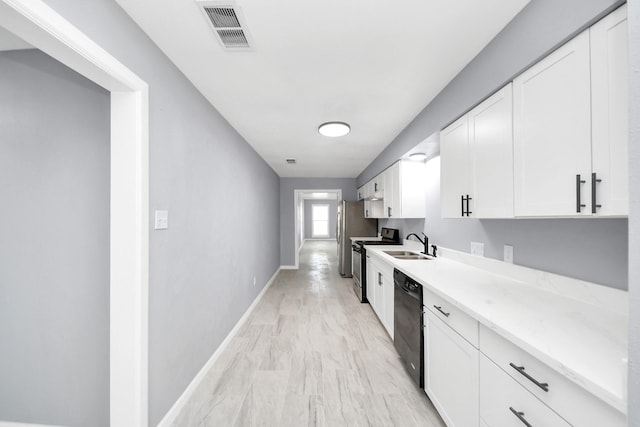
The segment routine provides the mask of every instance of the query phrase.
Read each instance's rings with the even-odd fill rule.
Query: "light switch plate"
[[[505,244],[504,247],[504,254],[503,258],[505,262],[512,263],[513,263],[513,247],[514,246]]]
[[[155,229],[157,230],[168,229],[168,211],[166,210],[156,210],[155,213]]]
[[[482,243],[475,242],[471,242],[470,247],[470,253],[473,255],[480,256],[484,256],[484,244]]]

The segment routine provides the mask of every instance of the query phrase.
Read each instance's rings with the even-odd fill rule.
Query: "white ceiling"
[[[241,15],[253,41],[253,49],[245,52],[230,52],[223,49],[195,0],[116,0],[228,121],[269,164],[282,177],[356,177],[447,84],[526,4],[529,0],[400,0],[392,2],[365,0],[328,0],[316,1],[294,0],[242,0],[220,3],[234,5]],[[321,136],[317,131],[318,125],[327,121],[343,121],[351,124],[352,132],[347,136],[333,139]],[[291,166],[284,161],[289,157],[297,158],[297,163]]]

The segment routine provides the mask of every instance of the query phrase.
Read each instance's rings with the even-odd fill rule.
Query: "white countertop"
[[[627,293],[582,281],[444,249],[439,249],[439,257],[430,261],[400,260],[385,254],[385,250],[417,250],[414,245],[398,246],[367,246],[366,250],[394,266],[500,335],[506,338],[623,413],[627,412],[626,391],[628,327]],[[488,268],[479,268],[484,262]]]

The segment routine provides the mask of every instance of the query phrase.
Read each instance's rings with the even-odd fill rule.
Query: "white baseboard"
[[[281,268],[279,269],[284,270],[297,270],[299,267],[296,265],[283,265],[279,267]]]
[[[181,395],[159,423],[157,427],[167,427],[171,425],[185,406],[197,388],[203,380],[209,371],[237,333],[247,320],[249,316],[274,281],[277,275],[282,268],[281,266],[273,275],[246,311],[226,337],[214,353],[196,375]],[[15,427],[13,426],[3,426],[0,422],[0,427]]]

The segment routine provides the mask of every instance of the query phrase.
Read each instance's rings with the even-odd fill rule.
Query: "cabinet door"
[[[386,218],[402,218],[401,206],[400,199],[401,201],[400,176],[400,162],[397,162],[385,171],[385,177],[384,212]]]
[[[393,267],[385,264],[384,266],[381,266],[380,271],[382,274],[383,286],[382,284],[383,304],[384,306],[383,311],[384,315],[383,324],[392,340],[394,336],[394,292],[393,271]]]
[[[367,299],[371,307],[374,308],[376,303],[375,298],[375,274],[374,270],[373,263],[369,255],[367,255],[366,260],[366,293]]]
[[[378,198],[382,198],[384,193],[384,175],[383,173],[378,175],[373,179],[373,197]]]
[[[391,212],[393,203],[394,183],[394,171],[392,171],[392,168],[388,168],[383,172],[384,183],[385,189],[383,201],[383,218],[389,218],[389,213]]]
[[[466,427],[479,425],[479,358],[478,350],[470,344],[452,329],[435,316],[431,311],[425,309],[427,322],[425,329],[425,390],[447,426],[452,427]]]
[[[461,198],[466,196],[469,192],[469,140],[468,115],[465,115],[443,130],[440,135],[441,169],[441,214],[443,218],[461,218],[463,211],[462,201]]]
[[[374,278],[375,282],[375,304],[374,309],[383,326],[385,317],[384,312],[384,292],[383,288],[384,284],[384,278],[380,269],[375,263],[375,274]]]
[[[513,81],[514,115],[514,158],[515,216],[573,216],[589,214],[590,192],[587,184],[591,171],[591,125],[589,35],[588,29],[533,66]],[[585,206],[578,213],[577,204],[578,197]],[[585,183],[577,183],[578,174]]]
[[[367,199],[365,199],[364,202],[364,217],[367,218],[372,218],[373,213],[372,212],[371,205],[371,201]]]
[[[596,200],[586,208],[600,215],[628,215],[628,52],[627,7],[624,5],[594,25],[590,30],[591,37],[592,143],[592,171],[601,182],[593,181],[591,176],[587,180],[587,184],[595,187]],[[597,208],[598,203],[601,207]]]
[[[471,199],[469,203],[470,216],[480,218],[504,218],[513,217],[513,175],[512,84],[510,83],[471,111],[468,118],[469,128],[470,190]]]
[[[365,186],[361,186],[363,187],[358,188],[357,193],[357,199],[359,200],[363,200],[365,197]]]
[[[425,218],[426,212],[426,188],[425,184],[426,180],[426,173],[425,162],[405,161],[398,162],[399,166],[399,198],[397,202],[399,207],[398,216],[405,218]]]

